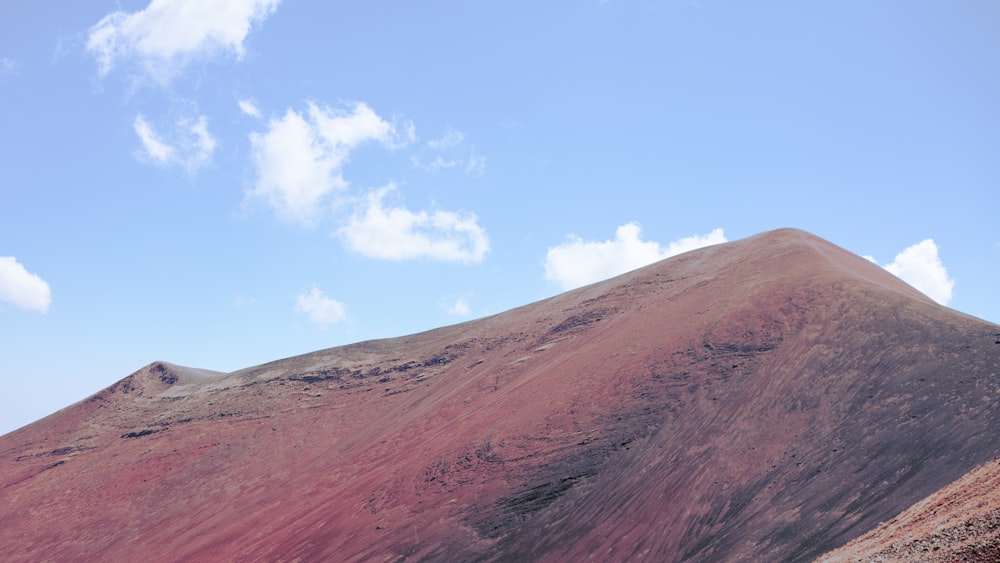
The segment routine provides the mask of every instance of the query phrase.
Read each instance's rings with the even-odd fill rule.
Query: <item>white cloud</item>
[[[449,130],[442,138],[428,141],[427,145],[433,149],[438,150],[453,147],[459,144],[461,144],[464,139],[464,135],[460,132],[452,130]]]
[[[239,108],[245,115],[259,119],[262,115],[259,109],[255,103],[251,100],[247,99],[241,99],[237,102]]]
[[[320,106],[310,102],[305,114],[289,109],[282,118],[270,120],[266,132],[250,134],[254,164],[257,172],[257,180],[247,194],[248,199],[261,199],[283,219],[305,225],[312,225],[322,216],[325,200],[332,191],[346,189],[349,185],[342,175],[342,169],[353,149],[368,141],[376,141],[390,147],[400,146],[414,137],[412,124],[402,125],[382,119],[364,103],[356,103],[349,109],[334,109]]]
[[[430,210],[413,211],[401,205],[385,205],[385,197],[396,189],[394,185],[371,191],[363,198],[349,193],[350,184],[343,171],[353,151],[365,143],[375,142],[393,150],[417,141],[413,122],[383,119],[363,102],[352,102],[341,108],[332,108],[309,101],[304,112],[288,109],[283,117],[270,119],[264,130],[250,134],[251,152],[256,171],[254,183],[247,189],[245,203],[261,202],[283,220],[308,226],[331,219],[344,202],[359,202],[353,213],[342,221],[337,233],[347,249],[365,256],[389,260],[426,259],[456,262],[480,262],[489,250],[488,236],[471,213]],[[486,160],[474,154],[470,161],[439,158],[427,166],[431,168],[463,167],[481,173]],[[443,147],[460,143],[464,137],[459,133],[450,132],[433,144]],[[247,100],[239,100],[240,107],[247,115],[259,113],[258,108]]]
[[[656,241],[641,241],[640,236],[640,227],[633,221],[617,228],[615,239],[602,242],[587,242],[575,236],[571,236],[569,241],[548,249],[545,261],[545,279],[558,283],[563,290],[568,290],[615,276],[672,256],[702,247],[728,241],[722,229],[716,229],[706,235],[693,235],[670,243],[664,248]]]
[[[461,156],[455,156],[459,151],[458,147],[464,142],[464,136],[460,131],[448,130],[441,138],[427,141],[426,145],[436,153],[433,157],[423,159],[415,155],[411,157],[411,162],[415,167],[432,172],[439,172],[446,169],[461,168],[468,174],[481,176],[485,174],[486,158],[477,154],[474,147],[469,152],[468,158]]]
[[[394,184],[369,193],[361,209],[353,214],[345,225],[337,231],[348,249],[368,257],[392,260],[401,260],[421,258],[452,262],[480,262],[489,250],[489,242],[485,230],[478,225],[475,214],[437,210],[432,212],[424,211],[415,212],[401,206],[387,207],[382,203],[385,196],[396,189]]]
[[[134,120],[133,127],[141,142],[142,149],[138,154],[139,159],[163,166],[173,164],[181,166],[192,172],[210,161],[217,145],[216,140],[208,130],[206,115],[201,115],[197,119],[183,118],[177,122],[167,138],[156,132],[144,116],[140,114]]]
[[[295,299],[294,311],[306,314],[310,321],[322,328],[326,328],[330,325],[346,320],[346,306],[342,303],[328,297],[317,287],[313,287],[309,292],[298,294]]]
[[[411,161],[415,167],[434,172],[437,172],[444,169],[459,167],[466,163],[462,160],[446,160],[440,156],[435,157],[432,161],[425,163],[420,160],[417,156],[412,156]]]
[[[466,162],[465,172],[469,174],[473,174],[478,176],[482,176],[485,174],[486,162],[486,158],[483,156],[477,155],[474,150]]]
[[[448,314],[458,316],[469,316],[471,309],[465,297],[466,296],[460,296],[452,303],[446,305],[446,310]]]
[[[166,83],[187,63],[197,58],[210,56],[220,52],[231,54],[240,60],[244,53],[243,42],[253,26],[261,23],[276,9],[281,0],[152,0],[145,9],[135,12],[116,11],[105,16],[89,30],[86,49],[97,58],[101,77],[107,74],[122,60],[136,60],[146,74],[161,83]]]
[[[154,162],[162,165],[168,163],[173,160],[175,151],[171,146],[162,141],[149,124],[141,114],[135,118],[133,125],[135,132],[139,136],[143,146],[145,157]]]
[[[319,108],[315,103],[309,103],[309,113],[315,128],[320,138],[336,150],[339,148],[350,149],[370,140],[378,141],[390,146],[396,146],[406,143],[398,138],[395,125],[382,119],[366,103],[358,102],[349,110],[326,108]]]
[[[417,137],[414,123],[408,120],[400,123],[397,123],[394,119],[393,126],[393,141],[389,146],[392,148],[399,148],[415,142],[417,141]]]
[[[676,255],[707,246],[727,242],[723,229],[717,228],[705,235],[692,235],[669,243],[667,249],[662,255],[660,259]]]
[[[51,303],[51,292],[48,283],[36,274],[30,273],[12,256],[0,256],[0,301],[8,302],[22,309],[46,313]]]
[[[938,255],[939,248],[932,239],[926,239],[905,249],[896,256],[893,262],[882,266],[888,271],[923,293],[941,305],[946,305],[950,302],[955,281],[949,277],[947,272]],[[868,260],[877,263],[872,256],[864,256]]]
[[[194,122],[180,121],[179,126],[183,128],[187,127],[192,136],[189,153],[189,167],[191,164],[198,166],[208,162],[216,147],[217,143],[213,136],[209,133],[207,126],[207,118],[203,115]]]

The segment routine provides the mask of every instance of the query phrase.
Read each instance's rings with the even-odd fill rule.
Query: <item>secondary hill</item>
[[[1000,454],[1000,349],[997,326],[941,307],[874,264],[803,231],[785,229],[680,255],[625,275],[488,318],[405,337],[342,346],[222,375],[156,362],[92,397],[0,439],[0,551],[13,560],[540,560],[667,561],[810,560],[859,536]]]

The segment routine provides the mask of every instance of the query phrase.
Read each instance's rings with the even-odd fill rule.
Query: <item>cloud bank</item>
[[[313,287],[310,291],[298,294],[295,299],[294,312],[306,314],[309,320],[321,328],[326,328],[333,324],[346,320],[346,306],[342,303],[328,297],[318,287]]]
[[[0,302],[7,302],[25,310],[46,313],[51,303],[51,291],[48,283],[36,274],[31,273],[12,256],[0,256]]]
[[[556,283],[565,291],[612,277],[678,254],[706,246],[726,242],[723,229],[718,228],[705,235],[694,235],[671,242],[665,247],[654,241],[643,241],[640,237],[640,227],[633,221],[617,228],[614,240],[587,242],[573,235],[567,242],[548,249],[545,260],[545,279]]]
[[[153,0],[145,9],[134,12],[116,11],[105,16],[89,30],[86,48],[97,59],[100,76],[105,76],[122,61],[136,61],[146,75],[161,83],[166,83],[190,61],[222,53],[241,59],[244,54],[244,41],[253,26],[258,25],[277,9],[280,0]]]
[[[908,247],[898,254],[892,262],[882,267],[920,291],[941,305],[947,305],[952,298],[952,292],[955,282],[951,279],[938,254],[939,249],[933,239],[926,239],[918,243]],[[877,263],[873,257],[865,256],[871,261]]]

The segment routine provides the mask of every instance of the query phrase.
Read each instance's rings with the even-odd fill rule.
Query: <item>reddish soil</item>
[[[781,230],[684,254],[634,272],[492,317],[414,335],[335,348],[222,375],[156,362],[92,397],[0,439],[0,552],[10,561],[67,560],[531,560],[672,561],[811,560],[858,537],[1000,454],[1000,327],[942,307],[862,258],[799,230]]]
[[[957,562],[962,561],[992,563],[1000,561],[1000,460],[994,460],[981,466],[868,533],[845,546],[823,556],[821,560],[826,563],[841,563],[862,561],[899,562]]]

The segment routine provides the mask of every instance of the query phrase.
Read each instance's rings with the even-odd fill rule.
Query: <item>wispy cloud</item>
[[[248,116],[258,119],[262,117],[261,111],[253,100],[247,99],[240,99],[237,103],[241,112]]]
[[[141,149],[136,156],[141,160],[162,166],[171,165],[178,165],[192,172],[210,162],[218,143],[208,130],[207,117],[202,115],[197,118],[183,118],[175,123],[168,136],[164,136],[157,132],[144,116],[140,114],[133,120],[133,128],[141,143]]]
[[[307,315],[308,319],[321,328],[326,328],[347,318],[346,306],[342,303],[326,296],[323,291],[314,286],[309,292],[304,292],[296,295],[294,311]]]
[[[36,274],[30,272],[12,256],[0,256],[0,302],[10,303],[22,309],[46,314],[52,300],[49,284]]]
[[[664,247],[658,242],[641,240],[639,226],[635,223],[628,223],[617,228],[615,238],[607,241],[585,241],[575,236],[570,236],[567,242],[548,249],[545,260],[545,279],[557,283],[564,291],[612,277],[675,255],[709,245],[727,242],[723,229],[716,229],[705,235],[694,235],[671,242]]]
[[[281,0],[152,0],[146,8],[135,12],[116,11],[105,16],[89,30],[86,48],[97,59],[100,76],[105,76],[122,61],[136,61],[143,73],[160,83],[167,83],[190,61],[223,53],[239,59],[244,56],[244,41],[252,28],[262,22],[276,9]]]
[[[918,243],[908,247],[898,254],[892,262],[882,266],[888,271],[898,277],[940,304],[946,305],[950,302],[955,281],[949,275],[938,254],[939,249],[933,239],[926,239]],[[865,256],[869,260],[878,263],[872,256]]]
[[[466,161],[465,172],[473,175],[482,176],[485,174],[486,166],[486,157],[478,154],[473,149]]]
[[[168,163],[173,160],[175,151],[173,147],[161,140],[159,136],[155,133],[143,115],[137,115],[133,123],[133,127],[136,133],[139,137],[143,147],[142,155],[149,160],[155,163],[163,165]]]
[[[471,263],[482,261],[489,249],[489,241],[485,230],[478,223],[478,219],[474,214],[439,210],[429,211],[413,211],[400,205],[386,206],[383,200],[396,189],[393,184],[370,192],[360,207],[338,231],[340,238],[349,250],[368,257],[391,260],[402,260],[423,258],[441,261]]]
[[[442,137],[430,140],[425,143],[428,150],[423,151],[423,157],[416,155],[411,156],[411,162],[415,167],[432,172],[439,172],[449,169],[459,169],[468,174],[481,176],[485,174],[486,164],[486,158],[476,152],[475,147],[467,148],[463,147],[465,136],[461,132],[449,129]]]
[[[18,62],[12,59],[3,56],[0,60],[0,78],[5,76],[14,74],[20,66]]]
[[[447,160],[440,156],[435,157],[434,159],[426,162],[420,160],[420,158],[414,155],[415,156],[411,156],[411,161],[415,167],[434,172],[440,171],[446,169],[460,167],[465,164],[464,160],[454,159]]]
[[[461,317],[467,317],[471,312],[471,308],[465,295],[453,299],[449,298],[443,299],[446,312],[450,315]]]
[[[465,135],[458,131],[449,130],[440,138],[427,141],[427,145],[432,149],[439,150],[453,147],[462,143]]]
[[[414,135],[412,124],[384,120],[363,102],[354,103],[347,108],[330,108],[310,102],[303,114],[289,108],[283,117],[269,120],[266,132],[250,134],[254,164],[256,169],[256,181],[247,194],[248,200],[261,200],[284,220],[308,226],[314,225],[323,217],[328,198],[332,192],[346,189],[349,185],[341,172],[352,150],[367,142],[377,142],[389,147],[400,147],[411,141]]]
[[[256,298],[239,296],[234,299],[233,304],[233,308],[237,310],[242,310],[247,309],[255,305],[257,301]]]

